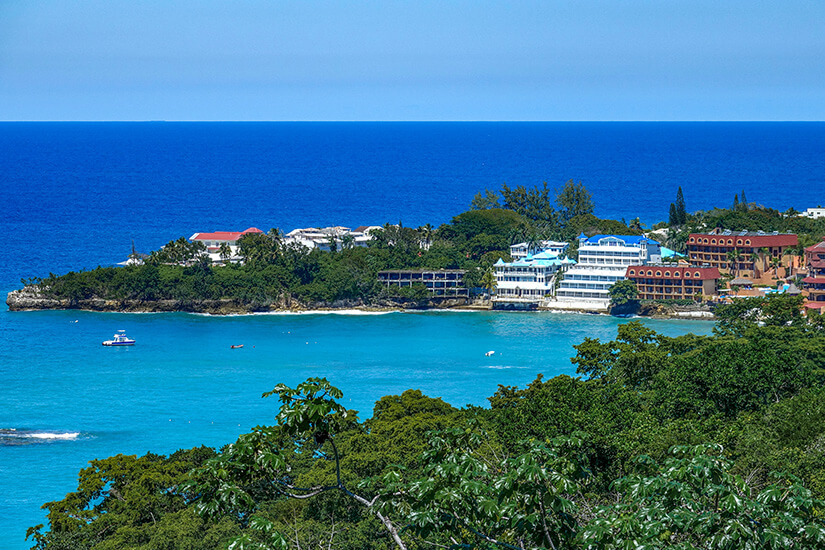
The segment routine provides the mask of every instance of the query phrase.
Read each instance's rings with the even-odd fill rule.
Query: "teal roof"
[[[661,246],[661,258],[681,257],[685,257],[685,255],[663,246]]]

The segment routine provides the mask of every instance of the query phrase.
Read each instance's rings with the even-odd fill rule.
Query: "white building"
[[[804,212],[799,214],[799,216],[815,219],[821,218],[825,217],[825,208],[821,207],[814,208],[809,208]]]
[[[627,267],[631,265],[644,265],[661,262],[661,248],[658,242],[642,236],[596,235],[589,238],[582,234],[579,238],[578,261],[576,266],[566,271],[556,293],[556,300],[548,304],[548,307],[559,309],[607,310],[609,303],[608,289],[614,283],[625,278]]]
[[[527,242],[518,243],[510,246],[510,255],[515,260],[523,259],[530,255],[534,255],[541,252],[548,252],[562,257],[566,252],[569,245],[567,242],[561,242],[544,240],[531,247]]]
[[[381,226],[360,226],[354,230],[347,227],[337,226],[332,227],[318,228],[303,228],[295,229],[286,234],[284,238],[284,244],[296,243],[310,249],[317,248],[324,251],[330,251],[330,244],[333,240],[336,244],[336,248],[341,249],[347,236],[352,236],[352,246],[357,246],[366,247],[372,238],[370,233],[376,229],[381,229]]]
[[[207,233],[195,233],[188,239],[193,242],[200,242],[205,245],[210,258],[213,262],[217,262],[221,261],[220,250],[221,245],[228,244],[230,251],[230,259],[235,261],[238,260],[238,240],[244,235],[254,233],[264,233],[259,228],[251,227],[241,232],[232,232],[222,231]]]
[[[534,255],[530,254],[523,258],[508,263],[500,259],[494,264],[496,280],[496,293],[493,299],[494,307],[499,308],[518,307],[531,308],[536,307],[544,302],[546,298],[554,293],[556,275],[559,271],[563,270],[577,262],[567,258],[560,258],[556,252],[544,251]]]

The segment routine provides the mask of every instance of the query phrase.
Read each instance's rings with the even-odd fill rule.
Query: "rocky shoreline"
[[[6,303],[11,311],[66,310],[80,310],[102,312],[125,312],[140,313],[175,312],[200,313],[214,315],[249,314],[251,313],[328,311],[352,309],[366,311],[387,311],[407,309],[452,309],[471,306],[467,299],[454,299],[432,300],[424,303],[394,300],[380,300],[368,302],[361,300],[342,300],[329,303],[324,302],[306,304],[284,294],[276,301],[265,303],[249,302],[233,299],[187,301],[175,300],[114,300],[95,298],[79,300],[58,299],[50,297],[31,286],[8,293]]]

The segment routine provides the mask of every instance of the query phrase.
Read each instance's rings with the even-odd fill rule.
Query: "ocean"
[[[373,224],[440,225],[466,209],[476,191],[508,185],[562,185],[568,178],[583,182],[593,194],[597,216],[662,221],[681,184],[689,211],[727,204],[744,189],[749,200],[782,209],[811,207],[825,202],[825,123],[0,123],[0,199],[6,210],[0,220],[0,293],[20,287],[20,279],[116,263],[128,257],[133,240],[138,251],[148,252],[177,237],[203,231]],[[222,445],[257,424],[271,422],[278,405],[259,396],[279,382],[296,383],[310,376],[325,376],[345,391],[344,404],[368,417],[376,399],[414,387],[457,406],[484,405],[500,384],[525,386],[538,375],[576,374],[569,359],[584,336],[613,339],[620,318],[556,313],[493,313],[281,314],[219,317],[185,314],[124,314],[77,312],[8,312],[3,306],[0,317],[0,548],[23,549],[25,528],[45,520],[40,504],[61,498],[76,486],[77,473],[89,460],[121,453],[168,452],[201,444]],[[708,321],[644,321],[667,335],[711,331]],[[103,348],[99,343],[123,328],[138,344],[126,349]]]

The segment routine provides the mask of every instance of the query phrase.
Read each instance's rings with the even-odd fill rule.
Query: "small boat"
[[[119,330],[113,336],[112,340],[108,340],[101,343],[104,346],[127,346],[135,344],[135,340],[128,338],[125,333],[125,330]]]
[[[485,356],[489,357],[494,355],[495,353],[495,351],[489,351],[485,353]]]
[[[244,347],[244,345],[242,344],[240,345],[231,345],[230,348],[233,349],[239,349]]]

